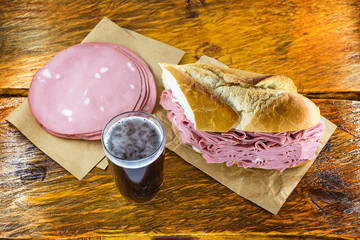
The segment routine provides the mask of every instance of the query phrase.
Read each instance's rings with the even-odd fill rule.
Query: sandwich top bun
[[[161,64],[165,88],[172,90],[173,94],[185,111],[185,116],[194,124],[196,129],[202,131],[211,131],[226,132],[233,128],[233,127],[239,120],[239,116],[236,111],[222,101],[216,96],[205,86],[188,75],[178,70],[175,65],[165,64]]]
[[[167,64],[160,64],[163,70],[162,78],[166,89],[171,89],[175,98],[183,108],[186,116],[193,123],[198,131],[226,132],[233,128],[244,131],[255,132],[284,132],[301,130],[309,128],[320,122],[320,113],[318,108],[312,101],[298,93],[296,87],[291,79],[285,76],[279,75],[272,76],[260,74],[255,74],[240,70],[229,68],[218,67],[202,63],[196,63],[192,64],[181,65]]]

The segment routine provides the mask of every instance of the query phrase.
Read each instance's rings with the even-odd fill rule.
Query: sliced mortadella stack
[[[59,137],[77,139],[96,140],[100,139],[102,130],[107,121],[119,113],[132,110],[152,112],[156,103],[156,85],[152,74],[146,63],[132,51],[120,45],[108,43],[84,43],[73,46],[58,53],[42,68],[34,76],[29,89],[28,101],[31,112],[40,125],[48,132]]]
[[[109,43],[103,43],[120,51],[131,60],[130,64],[127,66],[133,71],[138,71],[141,76],[142,82],[141,81],[142,90],[139,98],[135,107],[135,109],[142,109],[143,111],[152,112],[155,106],[156,102],[156,97],[154,97],[152,93],[156,92],[156,84],[153,84],[154,82],[153,76],[150,71],[146,63],[136,54],[127,48],[120,45]]]
[[[141,95],[135,107],[137,109],[141,109],[144,111],[151,111],[154,109],[156,102],[156,97],[154,98],[152,94],[152,93],[156,92],[156,84],[151,84],[155,82],[154,81],[153,76],[150,71],[145,62],[138,56],[133,52],[126,48],[122,46],[118,46],[117,49],[122,50],[124,54],[128,56],[129,58],[133,60],[134,65],[132,69],[137,69],[137,70],[142,77],[140,78],[143,79],[142,84],[142,90],[140,95]]]
[[[325,126],[323,120],[310,128],[296,131],[272,133],[270,132],[250,132],[233,129],[227,132],[214,132],[200,131],[196,130],[194,125],[185,115],[184,110],[178,102],[174,101],[174,96],[171,90],[167,89],[162,94],[160,98],[160,103],[165,109],[170,111],[168,115],[169,119],[179,131],[181,138],[183,142],[192,146],[197,151],[201,153],[205,160],[209,163],[226,163],[226,167],[235,164],[240,167],[249,168],[276,169],[274,170],[283,171],[287,168],[294,167],[307,161],[315,157],[315,151],[319,145],[321,136]]]

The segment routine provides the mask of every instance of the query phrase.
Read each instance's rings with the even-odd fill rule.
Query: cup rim
[[[163,126],[159,119],[158,119],[153,115],[149,113],[141,111],[127,111],[116,115],[109,120],[104,127],[102,131],[101,138],[102,145],[106,152],[116,159],[118,161],[127,165],[128,164],[132,164],[130,165],[141,163],[146,161],[150,159],[159,152],[160,149],[165,147],[165,131]],[[143,158],[139,159],[122,159],[110,152],[106,145],[104,140],[105,130],[108,126],[111,127],[115,122],[110,126],[109,125],[112,121],[120,116],[129,114],[133,114],[143,114],[150,118],[156,122],[158,123],[156,127],[158,127],[162,138],[161,141],[157,147],[152,153]],[[115,163],[112,159],[108,158],[110,161],[117,165],[119,164]]]

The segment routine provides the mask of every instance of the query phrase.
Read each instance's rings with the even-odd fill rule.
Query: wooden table
[[[360,101],[360,5],[358,0],[339,1],[335,0],[253,1],[178,0],[166,1],[90,1],[1,0],[0,5],[1,18],[0,119],[0,238],[83,238],[176,239],[350,239],[360,238]],[[26,97],[33,74],[60,50],[80,42],[104,16],[121,26],[182,49],[186,53],[181,63],[194,62],[203,54],[213,57],[232,67],[262,73],[287,75],[293,79],[301,93],[311,98],[319,107],[323,115],[338,126],[327,145],[277,215],[273,215],[242,198],[169,151],[166,155],[166,169],[164,186],[158,197],[149,204],[137,205],[126,202],[116,190],[109,170],[94,169],[80,182],[38,149],[5,119]]]

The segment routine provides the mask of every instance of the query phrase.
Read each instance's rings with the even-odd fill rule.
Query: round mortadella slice
[[[146,64],[134,53],[120,45],[103,43],[84,43],[73,46],[58,53],[42,68],[34,76],[29,89],[28,100],[30,109],[34,117],[45,130],[52,134],[60,137],[95,140],[101,138],[101,131],[108,120],[122,112],[132,110],[146,110],[139,107],[150,102],[156,101],[156,86],[152,75]],[[141,96],[149,95],[148,99]],[[141,65],[141,69],[134,67]],[[152,89],[145,87],[151,85]],[[148,112],[153,111],[153,107]]]
[[[140,97],[135,107],[137,109],[150,113],[152,112],[156,104],[156,95],[153,94],[157,92],[156,86],[153,75],[152,75],[150,70],[146,63],[136,54],[132,51],[127,48],[120,45],[109,43],[103,43],[115,48],[120,51],[130,59],[133,61],[133,64],[128,66],[133,70],[137,70],[142,77],[142,90],[140,94]]]

